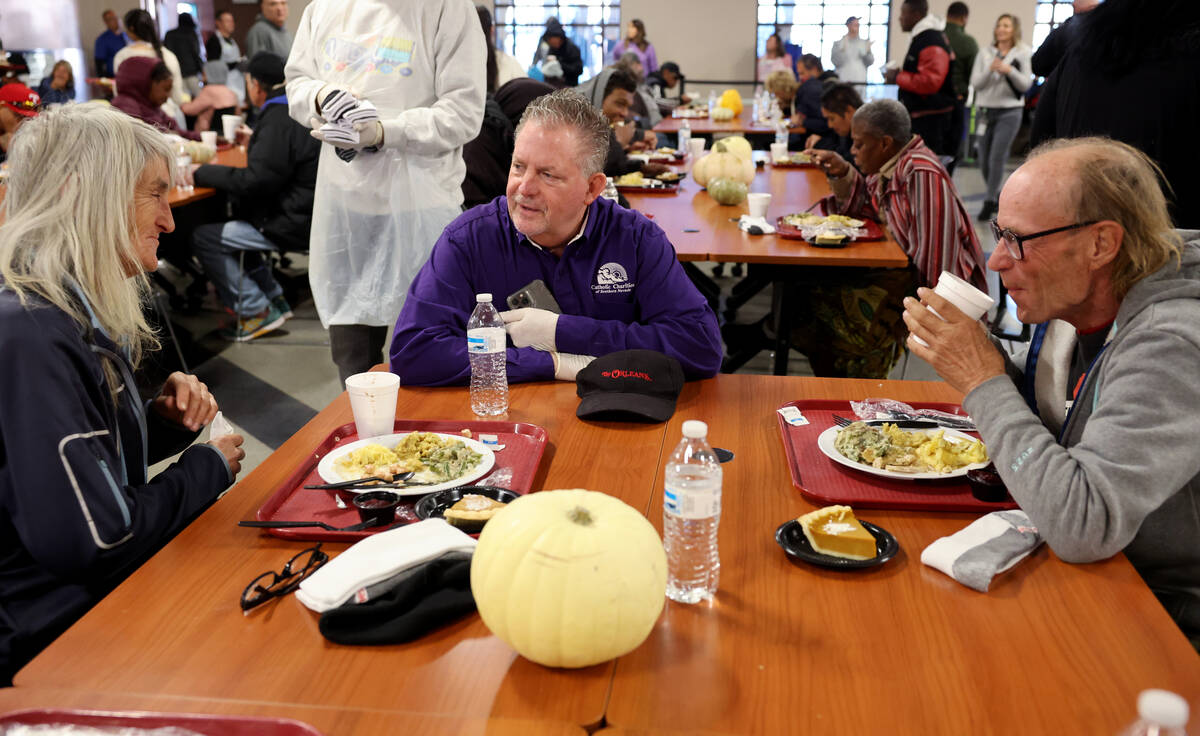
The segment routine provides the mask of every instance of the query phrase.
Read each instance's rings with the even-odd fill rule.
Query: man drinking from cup
[[[1200,362],[1200,232],[1172,230],[1156,167],[1141,151],[1105,138],[1053,141],[1035,150],[1001,190],[998,217],[990,223],[997,245],[987,264],[1002,278],[1023,322],[1037,325],[1026,355],[1010,358],[996,348],[979,322],[965,317],[953,304],[925,288],[906,301],[905,321],[912,333],[907,345],[953,387],[966,394],[963,405],[972,416],[1008,490],[1058,556],[1073,563],[1101,560],[1123,551],[1191,641],[1200,649],[1200,457],[1194,447],[1200,392],[1194,367]]]
[[[722,350],[715,315],[683,270],[664,231],[643,216],[599,196],[607,184],[602,169],[609,144],[608,120],[582,96],[572,90],[561,90],[531,102],[518,125],[506,196],[465,212],[446,228],[411,287],[396,325],[391,348],[391,369],[408,385],[466,384],[470,376],[465,326],[479,292],[495,294],[497,300],[524,295],[529,306],[502,312],[508,334],[507,369],[509,382],[574,378],[594,357],[628,349],[651,349],[677,358],[689,378],[711,377],[719,367]]]

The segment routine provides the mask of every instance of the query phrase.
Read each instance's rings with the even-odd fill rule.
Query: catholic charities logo
[[[591,286],[595,294],[627,294],[633,289],[634,285],[629,279],[626,269],[621,264],[614,262],[604,264],[597,270],[595,283]]]

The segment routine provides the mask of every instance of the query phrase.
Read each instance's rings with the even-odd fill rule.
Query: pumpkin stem
[[[581,506],[576,506],[567,512],[568,518],[574,523],[584,526],[590,526],[593,522],[592,516],[588,510]]]
[[[712,150],[716,152],[724,153],[728,151],[724,143],[718,142],[713,145]]]

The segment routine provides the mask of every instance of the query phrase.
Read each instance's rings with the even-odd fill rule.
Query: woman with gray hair
[[[157,268],[158,235],[175,229],[168,200],[173,154],[164,137],[153,128],[105,105],[87,104],[54,109],[26,122],[12,142],[7,193],[0,214],[0,353],[8,358],[0,379],[0,528],[11,530],[0,536],[0,605],[10,626],[0,626],[0,687],[24,664],[228,488],[240,470],[242,437],[231,434],[185,450],[174,464],[150,480],[147,466],[186,449],[217,412],[216,400],[196,377],[173,372],[156,398],[142,404],[132,372],[158,343],[141,310],[150,286],[146,273]]]

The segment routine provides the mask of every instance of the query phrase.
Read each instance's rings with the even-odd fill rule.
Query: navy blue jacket
[[[184,449],[197,434],[161,419],[142,404],[128,363],[117,346],[96,326],[83,326],[62,311],[39,300],[23,307],[14,293],[0,285],[0,354],[5,358],[0,374],[0,687],[7,683],[15,672],[204,509],[233,481],[223,455],[209,444],[188,448],[177,462],[149,481],[146,466]],[[121,378],[115,406],[103,368],[107,361]]]

